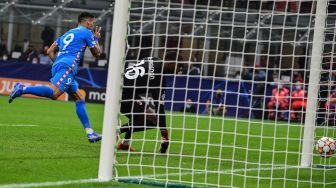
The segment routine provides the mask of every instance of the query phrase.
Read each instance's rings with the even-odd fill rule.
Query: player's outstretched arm
[[[94,47],[90,48],[90,50],[93,56],[95,56],[96,58],[100,58],[99,57],[101,53],[101,49],[99,44],[99,40],[101,37],[100,30],[101,32],[101,27],[96,26],[94,30],[95,41],[96,45]]]
[[[58,46],[56,42],[55,42],[48,48],[47,53],[51,60],[54,62],[56,58],[56,54],[58,50]]]

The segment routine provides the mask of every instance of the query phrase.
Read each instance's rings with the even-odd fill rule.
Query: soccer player
[[[101,36],[100,31],[102,29],[94,26],[95,20],[93,15],[84,11],[78,17],[78,27],[70,30],[56,40],[47,51],[48,56],[54,61],[52,68],[52,78],[50,79],[51,85],[49,86],[36,86],[26,87],[21,83],[17,83],[14,87],[9,97],[9,104],[16,98],[25,94],[29,94],[49,98],[54,100],[56,99],[65,92],[74,98],[76,105],[76,112],[86,132],[89,142],[95,142],[101,140],[101,135],[97,134],[92,128],[87,114],[84,100],[85,99],[78,90],[78,82],[74,79],[77,72],[78,64],[83,57],[86,47],[89,47],[92,54],[97,58],[100,56],[101,52],[98,41]]]
[[[147,57],[138,62],[127,62],[125,67],[124,84],[122,95],[121,107],[120,111],[128,117],[129,122],[121,126],[120,130],[120,134],[125,133],[124,140],[118,145],[118,149],[121,150],[135,151],[135,149],[130,146],[130,140],[133,132],[143,131],[147,129],[159,128],[161,132],[162,140],[160,151],[162,153],[166,153],[169,143],[168,131],[166,127],[166,120],[163,102],[165,93],[165,74],[174,74],[179,70],[176,66],[176,62],[170,61],[162,61],[161,59],[153,57]],[[170,54],[171,55],[166,56],[166,60],[176,60],[171,56],[175,56]]]

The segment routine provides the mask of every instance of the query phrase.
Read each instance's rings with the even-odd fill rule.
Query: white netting
[[[240,187],[290,187],[335,186],[336,182],[333,177],[335,157],[322,158],[314,151],[311,167],[300,168],[301,162],[305,117],[312,54],[315,19],[317,1],[257,1],[253,0],[243,1],[206,1],[186,0],[181,2],[172,0],[160,1],[132,0],[128,26],[126,67],[131,62],[133,67],[143,57],[156,57],[167,60],[176,60],[184,65],[177,75],[167,75],[166,80],[165,106],[170,145],[166,154],[159,153],[162,136],[158,128],[132,134],[129,144],[136,149],[135,152],[117,151],[116,178],[121,181],[131,181],[165,185],[180,184],[191,186]],[[318,103],[316,122],[315,140],[323,136],[336,137],[334,132],[336,102],[330,98],[336,97],[334,82],[336,77],[333,71],[333,62],[335,50],[335,1],[328,1],[326,22],[324,30],[323,57],[320,62],[312,62],[321,64],[321,79],[318,98],[312,99]],[[127,118],[121,117],[122,123],[127,123]],[[143,123],[148,125],[148,119]]]

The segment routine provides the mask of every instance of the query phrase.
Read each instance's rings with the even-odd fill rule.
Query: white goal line
[[[116,177],[117,181],[119,179],[135,179],[146,178],[157,177],[176,176],[181,176],[195,174],[215,173],[224,174],[229,174],[239,172],[259,171],[275,170],[279,170],[297,168],[305,168],[307,167],[295,166],[278,166],[274,167],[270,167],[266,168],[267,167],[261,168],[256,168],[238,169],[231,170],[215,171],[194,171],[182,173],[176,173],[158,174],[154,174],[141,176],[123,177]]]
[[[275,170],[279,170],[297,168],[305,168],[307,167],[295,166],[276,166],[274,167],[255,168],[239,169],[228,170],[218,171],[199,171],[195,172],[195,171],[183,173],[178,173],[158,174],[154,174],[141,176],[121,177],[116,177],[116,180],[120,179],[139,179],[155,177],[164,177],[168,175],[169,176],[181,176],[195,174],[216,173],[225,174],[229,174],[239,172],[260,171]],[[102,182],[98,179],[82,179],[80,180],[56,181],[52,182],[38,182],[32,183],[12,184],[0,185],[0,188],[17,188],[34,187],[55,186],[67,185],[76,184],[89,183],[93,183]]]
[[[34,187],[52,186],[55,186],[67,185],[76,184],[89,183],[102,182],[98,179],[83,179],[79,180],[74,180],[64,181],[46,182],[40,182],[32,183],[14,184],[0,185],[0,188],[17,188]]]
[[[10,124],[0,123],[0,126],[7,127],[35,127],[40,125],[30,124]]]

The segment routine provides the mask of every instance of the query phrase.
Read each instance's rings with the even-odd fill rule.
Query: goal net
[[[324,158],[315,152],[313,145],[316,140],[323,136],[335,138],[335,123],[336,95],[334,83],[336,79],[335,68],[335,24],[336,10],[334,1],[318,0],[259,1],[254,0],[234,1],[185,0],[183,1],[169,0],[150,1],[130,0],[127,39],[127,45],[124,62],[126,66],[135,65],[146,57],[155,57],[168,61],[175,61],[182,65],[175,74],[160,75],[167,83],[160,88],[165,90],[164,107],[166,120],[166,124],[170,144],[166,153],[160,153],[160,147],[163,141],[159,127],[133,133],[127,143],[136,151],[116,150],[113,177],[119,181],[133,182],[167,186],[179,185],[195,187],[290,187],[335,186],[334,167],[336,161],[334,157]],[[119,129],[129,120],[125,115],[121,113]],[[125,142],[124,133],[120,137],[118,144]],[[145,119],[143,124],[148,126],[149,120]],[[149,80],[151,75],[145,70]],[[136,111],[133,104],[131,112]],[[147,86],[141,86],[147,91]],[[138,100],[134,94],[134,101]],[[122,90],[128,87],[122,86]]]

